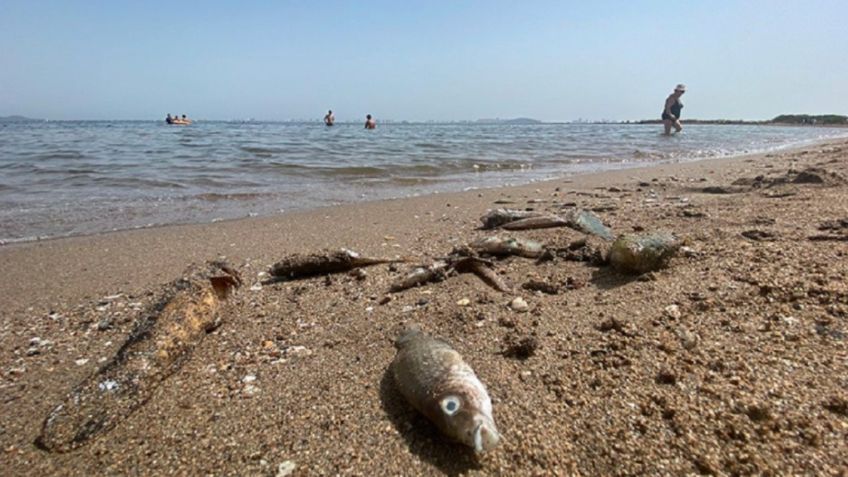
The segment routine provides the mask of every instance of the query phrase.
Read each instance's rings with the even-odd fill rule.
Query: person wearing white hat
[[[665,102],[665,106],[662,114],[662,118],[664,126],[664,134],[669,135],[673,126],[678,133],[682,130],[682,125],[680,122],[680,114],[684,104],[680,101],[680,97],[686,92],[686,86],[683,84],[678,84],[671,95],[669,95]]]

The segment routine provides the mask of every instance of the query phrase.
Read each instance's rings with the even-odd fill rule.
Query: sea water
[[[0,243],[5,243],[170,224],[207,222],[369,200],[517,184],[617,168],[729,156],[779,149],[848,134],[845,129],[743,125],[688,125],[682,134],[669,137],[660,135],[661,125],[613,124],[579,124],[381,123],[376,130],[365,130],[360,123],[326,127],[319,123],[263,122],[197,122],[190,126],[173,126],[151,121],[55,121],[43,122],[0,123]]]

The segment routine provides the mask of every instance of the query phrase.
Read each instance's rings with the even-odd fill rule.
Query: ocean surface
[[[604,124],[548,124],[526,125],[464,123],[383,123],[374,131],[364,130],[361,124],[338,124],[330,129],[319,123],[259,122],[197,122],[190,126],[173,126],[151,121],[60,121],[50,122],[0,123],[0,244],[170,224],[207,222],[251,216],[266,216],[292,210],[369,200],[526,183],[587,172],[664,162],[675,162],[774,150],[847,134],[847,130],[834,128],[715,125],[688,125],[683,133],[669,138],[659,134],[662,125]]]

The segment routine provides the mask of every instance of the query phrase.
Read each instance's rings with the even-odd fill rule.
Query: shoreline
[[[296,227],[310,224],[322,227],[351,215],[363,218],[382,215],[385,210],[393,212],[407,203],[415,209],[434,208],[440,202],[469,205],[477,202],[480,216],[489,208],[506,207],[510,205],[491,205],[492,197],[510,196],[514,194],[527,196],[536,195],[536,189],[553,189],[562,185],[585,191],[612,183],[669,172],[677,167],[690,172],[727,164],[739,166],[738,162],[753,161],[775,155],[796,153],[812,148],[828,147],[840,140],[826,139],[809,144],[767,153],[761,152],[732,156],[672,163],[661,163],[581,174],[526,184],[461,191],[426,194],[418,196],[376,200],[289,211],[278,215],[227,219],[215,222],[164,225],[13,243],[0,246],[0,257],[6,256],[13,271],[19,263],[21,268],[30,269],[33,261],[52,264],[60,263],[65,249],[71,248],[86,256],[97,256],[99,251],[111,252],[95,262],[95,268],[127,272],[116,265],[123,260],[115,254],[113,247],[118,246],[131,255],[156,255],[154,249],[143,245],[152,241],[175,248],[168,256],[167,263],[180,265],[167,268],[172,277],[194,261],[205,261],[220,256],[228,256],[235,247],[234,243],[225,244],[215,236],[220,232],[226,236],[233,234],[252,244],[241,248],[239,256],[250,253],[248,249],[259,251],[262,242],[271,243],[277,242],[268,233],[269,228],[287,226]],[[314,247],[288,244],[296,252],[306,252],[312,249],[343,246],[328,241],[316,231],[303,231],[309,236],[322,238]],[[195,235],[195,247],[198,241],[206,243],[204,256],[196,251],[186,254],[180,241],[189,235]],[[0,290],[8,286],[14,290],[14,284],[20,283],[11,273],[0,277]],[[262,231],[263,238],[250,240],[240,230],[253,226]],[[399,235],[398,225],[414,227],[408,218],[393,226],[385,224],[389,236]],[[164,273],[148,271],[143,276],[166,282]],[[60,266],[44,271],[47,275],[64,274]],[[369,234],[372,241],[385,243],[378,234]],[[471,212],[470,223],[476,224],[476,219]],[[23,281],[33,283],[35,277],[28,277]],[[358,232],[354,229],[347,234],[356,236]],[[153,281],[145,281],[144,286],[151,286]],[[574,184],[576,178],[580,178],[582,184]],[[26,250],[33,246],[32,255]],[[179,259],[187,255],[192,259]],[[98,276],[90,279],[100,281]],[[521,203],[512,205],[521,208]],[[268,256],[267,251],[259,256]]]
[[[13,474],[274,474],[280,464],[296,463],[295,475],[350,473],[375,475],[420,474],[526,475],[533,474],[835,473],[848,465],[848,369],[847,242],[838,228],[820,231],[829,222],[848,218],[848,140],[841,138],[774,152],[607,171],[524,185],[365,202],[204,224],[174,225],[12,244],[0,247],[5,273],[0,276],[0,385],[4,463]],[[346,247],[370,256],[402,256],[426,263],[469,241],[499,233],[478,230],[480,215],[497,206],[552,211],[575,206],[593,211],[616,232],[670,230],[684,237],[691,251],[675,258],[669,268],[638,279],[580,262],[508,259],[495,263],[501,277],[515,285],[513,294],[495,292],[468,274],[389,296],[385,290],[409,268],[372,267],[362,279],[345,274],[261,286],[261,273],[285,255]],[[48,411],[122,345],[143,307],[161,286],[181,276],[188,265],[224,257],[246,278],[233,314],[198,346],[185,364],[156,390],[150,400],[107,433],[67,455],[44,452],[32,444]],[[493,396],[495,417],[505,442],[479,460],[443,438],[395,396],[385,370],[395,353],[391,343],[399,327],[412,322],[451,342],[473,367]],[[509,233],[563,248],[583,235],[571,229],[552,229]],[[780,181],[810,167],[822,169],[823,183]],[[539,344],[527,358],[509,357],[510,345],[531,338]],[[558,294],[547,295],[521,288],[532,279],[558,285]],[[506,306],[515,295],[526,299],[531,311],[519,314]],[[807,237],[824,234],[834,241],[812,241]]]

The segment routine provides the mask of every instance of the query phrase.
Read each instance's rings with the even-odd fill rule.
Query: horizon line
[[[398,119],[390,118],[382,119],[376,118],[378,122],[389,123],[500,123],[524,120],[537,124],[570,124],[611,123],[635,123],[657,121],[662,121],[657,118],[623,119],[611,119],[607,118],[597,119],[576,118],[572,119],[542,120],[530,117],[520,116],[521,117],[498,118],[452,119]],[[21,121],[47,121],[51,122],[72,121],[149,121],[164,122],[163,118],[110,118],[106,119],[76,118],[55,119],[30,117],[24,115],[13,114],[0,116],[0,120],[7,119],[17,119]],[[191,117],[192,121],[215,122],[273,122],[304,123],[316,122],[323,123],[322,118],[291,118],[281,119],[259,118],[233,118],[227,119]],[[778,116],[793,115],[822,116],[843,116],[836,113],[821,114],[799,113],[786,113],[770,118],[761,119],[743,118],[710,118],[706,119],[696,118],[683,119],[683,122],[771,122]],[[360,124],[361,120],[337,120],[335,124]]]

